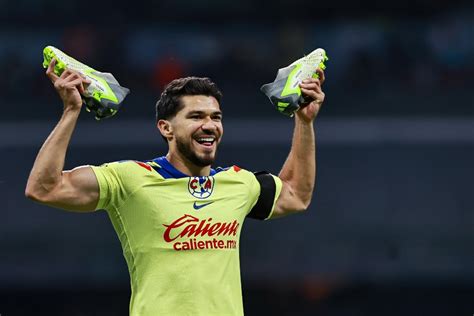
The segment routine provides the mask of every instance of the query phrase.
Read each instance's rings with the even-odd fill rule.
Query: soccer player
[[[221,92],[208,78],[188,77],[172,81],[165,89],[156,105],[157,127],[168,145],[167,155],[143,162],[133,160],[108,163],[101,166],[82,166],[63,172],[66,151],[83,103],[81,95],[89,81],[72,70],[65,70],[59,77],[53,72],[54,60],[46,71],[64,105],[62,117],[39,151],[29,177],[25,193],[28,198],[47,205],[71,211],[88,212],[105,208],[120,240],[131,278],[131,290],[130,315],[142,316],[171,315],[243,315],[239,260],[239,237],[245,218],[269,219],[301,212],[307,209],[312,197],[316,174],[315,139],[313,124],[325,97],[321,87],[325,77],[322,70],[317,71],[320,79],[307,79],[300,84],[302,93],[312,101],[296,112],[294,133],[290,153],[278,177],[264,172],[252,173],[235,165],[228,168],[211,169],[224,130],[220,106]]]

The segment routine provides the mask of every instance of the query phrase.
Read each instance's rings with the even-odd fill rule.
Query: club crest
[[[191,195],[197,198],[201,199],[205,199],[209,197],[212,193],[213,191],[215,179],[211,176],[207,177],[205,176],[203,177],[190,177],[188,184],[188,189]]]

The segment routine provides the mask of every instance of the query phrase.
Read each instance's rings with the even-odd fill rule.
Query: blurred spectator
[[[179,58],[172,54],[168,54],[170,55],[164,57],[158,58],[152,68],[152,78],[151,82],[153,91],[160,91],[171,81],[178,78],[185,76],[184,64]]]

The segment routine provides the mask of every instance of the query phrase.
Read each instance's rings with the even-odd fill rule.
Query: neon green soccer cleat
[[[325,50],[319,47],[308,55],[301,58],[284,68],[279,69],[275,80],[271,83],[266,84],[261,87],[261,91],[266,94],[272,103],[276,107],[278,111],[288,116],[293,116],[295,112],[299,109],[301,105],[307,103],[307,102],[302,95],[299,85],[303,80],[311,77],[315,78],[319,77],[315,70],[320,69],[324,70],[326,67],[324,63],[328,60]]]
[[[56,75],[60,76],[66,68],[80,72],[92,82],[85,90],[83,97],[84,102],[86,105],[86,110],[95,112],[97,120],[115,115],[119,109],[126,96],[130,91],[129,89],[121,86],[112,74],[99,72],[67,55],[60,50],[51,46],[46,46],[43,51],[43,67],[47,68],[53,58],[56,60],[54,71]]]

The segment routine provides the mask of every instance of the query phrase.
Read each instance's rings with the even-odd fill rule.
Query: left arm
[[[303,211],[307,209],[312,199],[316,176],[316,147],[313,123],[320,109],[325,97],[325,95],[321,88],[321,86],[324,81],[324,72],[318,68],[319,79],[312,78],[304,80],[300,85],[302,93],[313,100],[312,102],[297,111],[295,117],[295,125],[291,149],[288,157],[279,175],[283,185],[280,195],[276,203],[272,218],[279,217]]]

